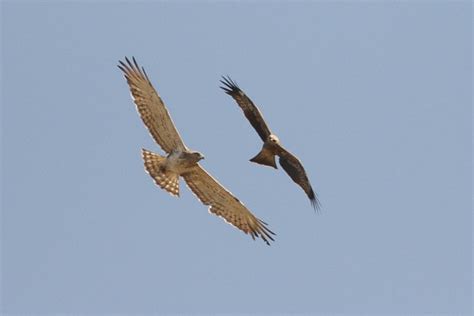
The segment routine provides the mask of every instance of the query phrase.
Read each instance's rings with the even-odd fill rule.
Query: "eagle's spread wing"
[[[295,183],[297,183],[304,191],[307,195],[311,202],[314,208],[318,210],[320,209],[320,203],[317,198],[317,197],[312,188],[309,180],[303,166],[297,157],[296,157],[284,148],[280,146],[279,154],[279,163]]]
[[[143,67],[139,67],[134,57],[132,62],[127,58],[125,58],[126,62],[119,61],[118,67],[122,70],[129,85],[132,96],[138,111],[144,123],[147,127],[154,140],[160,145],[165,152],[169,153],[174,149],[179,149],[183,150],[186,148],[162,100],[151,83]]]
[[[269,240],[273,241],[272,235],[276,235],[266,227],[266,223],[256,217],[235,197],[228,191],[216,180],[210,175],[200,166],[197,165],[188,172],[182,175],[189,187],[203,204],[209,206],[209,211],[221,217],[226,221],[244,232],[251,235],[252,238],[261,237],[269,246]]]
[[[222,79],[220,82],[225,86],[220,86],[224,91],[234,99],[243,111],[246,117],[264,142],[271,133],[271,132],[264,119],[263,116],[257,107],[252,101],[238,86],[230,77],[222,77]]]

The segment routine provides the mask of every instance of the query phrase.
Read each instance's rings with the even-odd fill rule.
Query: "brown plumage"
[[[209,211],[241,230],[253,238],[260,238],[268,244],[273,240],[274,233],[266,227],[266,223],[256,217],[234,196],[200,166],[198,162],[204,158],[200,153],[188,149],[182,140],[162,100],[152,85],[144,69],[139,67],[135,59],[130,60],[125,57],[125,62],[120,61],[118,66],[123,72],[140,116],[153,138],[168,155],[165,157],[144,149],[142,151],[145,169],[153,179],[158,186],[175,196],[179,196],[179,178],[183,177],[186,183],[191,190],[203,204],[209,206]]]
[[[304,167],[298,158],[284,148],[281,144],[277,136],[273,134],[264,119],[262,114],[256,105],[252,101],[239,87],[230,77],[223,77],[220,82],[223,84],[222,89],[235,100],[243,112],[262,140],[263,144],[261,151],[254,157],[250,161],[263,165],[269,166],[277,169],[274,156],[278,156],[280,164],[293,181],[301,187],[309,198],[312,205],[316,210],[320,210],[320,204],[318,199],[312,188]]]

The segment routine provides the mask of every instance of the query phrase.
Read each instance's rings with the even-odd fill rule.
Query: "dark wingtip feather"
[[[123,72],[127,72],[124,70],[128,68],[128,66],[121,60],[117,61],[120,63],[117,65]],[[127,60],[127,57],[124,58]]]
[[[274,237],[273,239],[272,235],[277,235],[273,232],[267,227],[265,222],[257,218],[257,221],[259,225],[259,230],[254,233],[261,238],[266,244],[270,246],[270,241],[274,241]]]
[[[143,73],[148,81],[148,82],[152,83],[151,82],[144,68],[145,67],[141,67],[141,68],[143,72]]]
[[[125,59],[127,63],[131,68],[132,66],[132,64],[126,55],[125,58]]]
[[[254,232],[250,231],[250,234],[253,240],[255,240],[256,234]]]
[[[310,200],[312,206],[315,211],[319,212],[321,209],[321,205],[316,195],[312,189],[311,187],[309,194],[308,192],[308,196]]]
[[[143,75],[142,70],[140,70],[144,68],[142,66],[141,69],[137,62],[134,56],[132,56],[132,58],[136,71],[142,75]]]
[[[229,95],[240,92],[241,90],[235,81],[233,81],[228,75],[226,76],[222,76],[222,78],[220,81],[221,85],[222,84],[224,85],[219,87],[224,90]]]
[[[125,72],[125,70],[122,66],[122,64],[121,66],[120,64],[116,66],[123,72]]]
[[[268,225],[266,222],[262,220],[257,218],[257,221],[262,224],[267,225]]]

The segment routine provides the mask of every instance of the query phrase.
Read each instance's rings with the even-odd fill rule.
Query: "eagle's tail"
[[[254,157],[250,159],[250,161],[256,163],[272,167],[276,169],[277,169],[277,166],[275,160],[275,156],[272,151],[267,148],[263,146],[262,150]]]
[[[149,175],[153,178],[155,183],[163,189],[175,196],[179,196],[179,175],[175,173],[170,172],[165,169],[166,158],[142,148],[142,155],[144,162],[145,169]]]

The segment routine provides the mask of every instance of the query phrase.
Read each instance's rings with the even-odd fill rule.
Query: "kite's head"
[[[268,141],[271,143],[275,144],[279,144],[279,142],[280,142],[278,137],[276,135],[272,134],[268,136]]]

